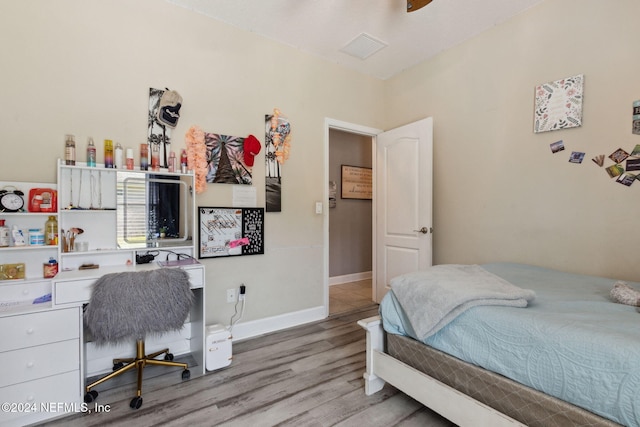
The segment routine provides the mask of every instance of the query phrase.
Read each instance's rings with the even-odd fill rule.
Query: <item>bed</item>
[[[624,426],[640,427],[640,315],[633,306],[613,302],[609,294],[617,280],[568,273],[522,264],[496,263],[479,266],[484,270],[522,289],[534,291],[536,297],[525,306],[471,306],[426,338],[414,330],[410,319],[416,318],[406,313],[392,289],[381,301],[380,315],[357,322],[367,331],[367,369],[364,375],[366,395],[373,394],[389,383],[460,426]],[[639,290],[640,284],[628,283]]]

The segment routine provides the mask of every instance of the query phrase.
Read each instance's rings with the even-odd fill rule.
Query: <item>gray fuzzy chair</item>
[[[87,385],[84,400],[88,404],[97,398],[98,392],[91,388],[132,369],[137,369],[137,395],[130,402],[131,408],[138,409],[142,404],[142,386],[143,370],[146,365],[157,365],[183,367],[182,378],[187,380],[190,376],[187,363],[173,362],[173,355],[166,349],[145,355],[145,337],[152,335],[181,329],[190,311],[193,301],[188,274],[182,269],[161,268],[150,271],[114,273],[104,275],[94,283],[91,297],[84,314],[85,322],[96,344],[119,343],[136,340],[136,358],[114,359],[114,368],[113,372]],[[165,354],[164,360],[155,360],[160,354]]]

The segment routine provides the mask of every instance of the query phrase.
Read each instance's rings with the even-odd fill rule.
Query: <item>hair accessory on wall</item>
[[[187,149],[187,160],[189,169],[193,169],[195,174],[195,185],[196,193],[201,193],[205,191],[207,182],[206,179],[208,166],[207,159],[207,149],[205,143],[204,131],[197,126],[191,126],[185,135],[185,141]]]
[[[254,159],[257,154],[261,151],[261,146],[259,141],[256,137],[252,135],[248,135],[244,140],[243,145],[243,155],[245,164],[249,167],[253,167],[254,163]]]

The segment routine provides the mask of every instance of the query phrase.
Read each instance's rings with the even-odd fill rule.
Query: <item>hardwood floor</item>
[[[330,315],[341,313],[364,307],[371,305],[373,301],[372,292],[372,279],[365,279],[357,281],[333,285],[329,286],[329,311]]]
[[[356,324],[357,320],[377,314],[377,304],[370,305],[330,317],[324,320],[233,344],[234,359],[230,366],[184,382],[180,378],[180,368],[152,367],[145,369],[145,380],[143,384],[143,406],[137,410],[129,409],[129,402],[135,394],[135,379],[133,375],[108,381],[96,388],[100,393],[96,403],[109,411],[77,414],[44,424],[48,426],[156,426],[312,426],[452,426],[452,424],[389,385],[374,395],[365,397],[362,376],[365,369],[365,332]]]

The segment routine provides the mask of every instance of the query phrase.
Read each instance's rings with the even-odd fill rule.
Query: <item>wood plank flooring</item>
[[[133,375],[108,381],[96,388],[100,393],[96,403],[109,408],[109,412],[97,412],[78,414],[43,424],[47,426],[165,426],[356,426],[450,426],[454,425],[387,384],[382,391],[371,396],[365,396],[362,376],[365,369],[365,332],[356,324],[357,320],[377,314],[377,305],[371,304],[366,307],[331,316],[324,320],[233,344],[233,363],[228,367],[188,381],[180,381],[181,368],[151,367],[145,370],[145,380],[143,384],[143,406],[137,410],[129,409],[129,402],[135,394],[135,379]]]

